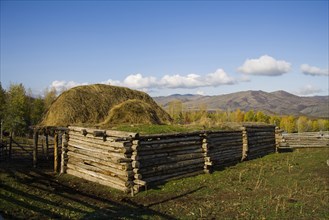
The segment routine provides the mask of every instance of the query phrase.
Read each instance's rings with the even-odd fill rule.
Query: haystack
[[[105,125],[110,126],[110,124],[129,123],[133,124],[139,122],[145,124],[164,124],[170,122],[171,120],[170,116],[160,107],[156,103],[150,96],[143,92],[138,91],[122,87],[100,84],[93,85],[89,85],[76,87],[62,93],[53,103],[48,110],[40,126],[56,126],[79,125]]]
[[[155,110],[147,103],[143,101],[134,99],[132,100],[128,100],[112,108],[109,113],[108,118],[105,120],[103,125],[120,124],[125,124],[129,123],[134,124],[160,124],[162,123]]]

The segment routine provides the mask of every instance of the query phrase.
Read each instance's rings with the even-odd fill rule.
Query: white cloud
[[[327,69],[321,69],[317,67],[308,65],[309,64],[302,64],[300,67],[301,71],[306,75],[319,76],[329,76],[329,70]]]
[[[101,83],[114,85],[123,86],[136,89],[163,88],[177,89],[178,88],[192,88],[207,87],[211,86],[212,87],[216,87],[222,85],[229,85],[238,83],[234,78],[230,77],[223,69],[219,69],[214,72],[203,76],[196,74],[181,75],[177,74],[173,75],[166,75],[159,79],[155,77],[151,76],[147,76],[145,77],[141,74],[133,74],[129,75],[122,81],[117,81],[109,79]]]
[[[229,77],[227,73],[222,69],[217,69],[214,73],[210,73],[206,75],[205,82],[207,84],[210,86],[212,86],[216,87],[222,85],[236,84],[236,80],[231,77]]]
[[[322,89],[317,88],[311,85],[307,85],[299,89],[296,93],[296,94],[304,96],[311,95],[315,95],[323,91],[322,90]]]
[[[202,95],[201,96],[205,95],[205,92],[201,90],[199,90],[195,93],[198,95]]]
[[[245,74],[254,75],[274,76],[278,76],[288,72],[291,70],[291,64],[283,60],[277,60],[272,57],[267,55],[264,55],[257,59],[247,59],[244,63],[243,65],[238,68],[238,71]]]
[[[142,74],[134,74],[127,76],[124,80],[122,84],[122,85],[131,88],[138,88],[136,89],[143,88],[149,88],[153,87],[157,85],[157,81],[155,77],[143,77]]]
[[[229,85],[236,84],[238,81],[231,77],[222,69],[217,69],[215,72],[207,74],[203,76],[197,74],[179,75],[180,74],[172,75],[166,75],[159,79],[155,77],[151,76],[144,76],[140,73],[128,75],[123,81],[114,80],[110,79],[105,81],[99,83],[127,87],[144,91],[152,91],[152,89],[176,89],[183,88],[188,89],[206,87],[217,87],[221,85]],[[58,91],[63,91],[79,85],[86,85],[89,83],[79,83],[71,81],[53,81],[50,87],[54,87]]]
[[[57,92],[62,92],[71,88],[82,85],[86,85],[89,83],[79,83],[72,81],[60,81],[56,80],[51,83],[50,88],[55,88]]]
[[[195,88],[202,87],[204,83],[201,79],[201,76],[196,74],[188,74],[187,76],[183,76],[176,74],[178,75],[166,75],[163,77],[162,77],[157,86],[159,87],[166,88]]]

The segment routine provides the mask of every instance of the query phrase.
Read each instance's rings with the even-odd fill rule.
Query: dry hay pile
[[[79,125],[100,125],[104,127],[114,124],[124,123],[137,124],[164,124],[170,122],[171,120],[170,116],[163,109],[159,107],[153,99],[148,95],[146,93],[121,87],[99,84],[94,85],[80,86],[64,92],[52,103],[40,125],[43,126],[56,126]]]

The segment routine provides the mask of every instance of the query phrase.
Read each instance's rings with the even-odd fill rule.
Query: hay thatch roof
[[[138,123],[137,117],[144,119],[139,122],[146,124],[161,124],[170,122],[171,120],[170,116],[161,108],[160,108],[150,96],[143,92],[132,90],[127,88],[101,84],[94,84],[96,85],[79,86],[64,92],[52,103],[40,125],[43,126],[56,126],[79,125],[87,124],[88,125],[105,125],[123,123]]]

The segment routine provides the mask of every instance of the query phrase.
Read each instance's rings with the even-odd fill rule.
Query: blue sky
[[[329,63],[328,46],[328,1],[164,1],[158,2],[140,1],[1,1],[1,84],[7,89],[11,83],[23,83],[26,88],[31,88],[34,94],[42,94],[45,89],[53,86],[59,90],[82,84],[103,83],[124,86],[145,91],[154,96],[182,93],[216,95],[247,90],[261,90],[269,92],[283,90],[299,95],[328,95],[329,81],[328,69]]]

